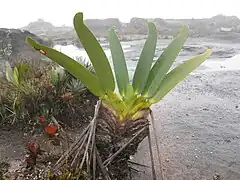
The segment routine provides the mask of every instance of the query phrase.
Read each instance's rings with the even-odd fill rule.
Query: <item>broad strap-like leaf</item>
[[[26,42],[32,46],[34,48],[49,58],[64,68],[70,73],[81,81],[91,92],[97,96],[102,96],[104,92],[103,91],[100,85],[96,76],[90,72],[89,71],[89,70],[82,65],[66,55],[53,49],[46,46],[40,44],[36,42],[29,37],[27,37],[26,40]]]
[[[149,32],[148,33],[148,38],[145,43],[139,59],[133,79],[133,85],[134,91],[140,94],[141,94],[143,90],[147,80],[152,64],[155,52],[157,40],[157,31],[156,27],[153,23],[149,22],[148,25]]]
[[[113,27],[109,32],[108,34],[108,38],[110,46],[111,53],[114,67],[115,74],[118,86],[119,91],[122,96],[124,96],[127,92],[127,88],[129,81],[129,77],[126,63],[123,50],[120,42],[115,31]]]
[[[196,56],[186,61],[182,64],[173,69],[172,71],[167,74],[163,80],[157,93],[156,94],[150,101],[152,104],[157,102],[159,101],[171,90],[181,81],[186,77],[202,63],[211,55],[212,51],[210,49],[201,54]]]
[[[132,101],[132,98],[138,94],[135,94],[133,89],[132,84],[129,83],[127,86],[127,90],[125,95],[124,98],[123,98],[126,103],[129,101]]]
[[[113,92],[115,89],[115,83],[114,78],[110,64],[108,60],[104,51],[96,38],[89,29],[84,23],[83,18],[83,13],[77,13],[74,17],[74,26],[77,34],[80,40],[90,59],[95,70],[97,76],[99,80],[100,84],[105,92]]]
[[[167,73],[178,55],[182,48],[184,44],[187,39],[188,35],[188,26],[184,25],[181,31],[176,37],[164,51],[156,62],[152,68],[150,73],[145,87],[143,92],[144,96],[149,97],[153,97],[155,94],[161,83],[161,82]]]
[[[138,95],[135,93],[134,92],[132,85],[133,84],[128,84],[127,88],[127,92],[124,97],[123,100],[128,108],[129,109],[131,108],[136,99]]]

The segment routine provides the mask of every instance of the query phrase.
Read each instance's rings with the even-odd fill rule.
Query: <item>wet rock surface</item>
[[[235,180],[240,179],[240,111],[234,107],[239,104],[240,94],[240,71],[230,71],[226,72],[215,72],[193,75],[180,84],[158,104],[153,107],[153,111],[155,115],[155,123],[157,131],[157,136],[160,143],[161,158],[166,179],[171,180],[202,180],[223,179]],[[151,166],[148,147],[148,143],[144,142],[140,147],[135,159],[138,162]],[[137,174],[136,179],[151,180],[151,168],[147,169],[139,168],[144,172]],[[156,160],[158,174],[160,174],[158,164]]]

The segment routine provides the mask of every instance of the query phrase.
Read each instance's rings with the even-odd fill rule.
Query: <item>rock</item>
[[[155,18],[153,21],[156,25],[156,26],[158,29],[159,30],[162,28],[167,26],[167,22],[163,19],[159,18]]]
[[[147,20],[142,18],[133,18],[129,21],[131,22],[127,24],[125,30],[124,28],[124,33],[127,34],[147,34],[148,30],[147,24]]]
[[[73,27],[65,26],[64,25],[62,26],[56,27],[52,24],[43,20],[44,19],[40,19],[38,20],[30,23],[26,26],[21,28],[22,30],[26,30],[34,34],[35,34],[43,39],[45,38],[50,39],[51,39],[52,43],[57,44],[63,45],[74,44],[73,41],[77,40],[78,39]]]
[[[16,29],[12,29],[0,28],[0,59],[7,61],[9,61],[11,64],[19,60],[31,60],[38,61],[42,57],[40,53],[39,53],[28,45],[25,41],[26,36],[29,36],[40,43],[50,46],[51,46],[51,42],[40,38],[34,34],[29,32],[30,31]],[[0,68],[4,68],[5,67],[0,67]],[[3,69],[0,70],[1,72]]]
[[[239,17],[233,16],[225,16],[221,14],[214,16],[210,19],[209,20],[213,22],[214,26],[221,27],[229,28],[236,27],[239,25],[240,25],[240,19],[237,18]]]
[[[224,38],[228,40],[234,40],[240,39],[240,19],[234,16],[228,16],[218,15],[211,18],[201,19],[169,19],[165,20],[160,18],[151,19],[147,19],[135,17],[131,19],[129,23],[122,23],[119,19],[115,18],[101,19],[89,19],[85,20],[85,23],[97,37],[106,37],[108,32],[109,28],[114,26],[119,34],[120,35],[147,35],[148,31],[147,25],[147,21],[154,22],[156,26],[160,36],[167,39],[177,35],[180,29],[182,24],[186,24],[190,27],[190,32],[189,36],[197,38],[200,37],[209,37],[221,39]],[[55,44],[69,44],[78,41],[75,31],[73,27],[65,26],[59,26],[57,27],[52,24],[41,19],[30,23],[21,29],[27,30],[41,37],[47,37],[52,39]]]
[[[220,174],[219,173],[215,173],[214,177],[213,175],[213,180],[220,180]]]
[[[55,28],[54,25],[48,22],[47,22],[42,19],[38,19],[37,21],[33,22],[31,22],[26,26],[20,29],[27,30],[38,35],[44,34],[49,31],[51,31]]]
[[[12,29],[0,28],[0,48],[1,54],[0,54],[2,59],[12,59],[20,56],[23,57],[25,56],[31,58],[39,58],[39,53],[38,53],[25,42],[25,40],[26,36],[30,36],[33,39],[39,42],[39,43],[51,46],[51,45],[50,41],[45,41],[34,34],[27,31],[16,29]]]
[[[108,30],[113,27],[119,32],[120,30],[121,32],[122,24],[119,19],[115,18],[109,18],[107,19],[87,19],[86,18],[85,23],[94,34],[95,36],[99,37],[103,37],[107,36]]]

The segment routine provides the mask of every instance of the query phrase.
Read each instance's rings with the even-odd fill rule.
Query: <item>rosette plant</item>
[[[114,28],[110,29],[108,33],[108,38],[112,57],[113,69],[111,68],[110,63],[97,39],[90,30],[84,23],[83,17],[83,13],[77,13],[74,18],[74,26],[81,43],[86,51],[95,70],[94,74],[82,65],[66,55],[51,48],[38,43],[27,36],[26,42],[35,49],[63,67],[70,73],[77,78],[95,95],[100,98],[102,103],[99,114],[99,120],[96,127],[96,140],[97,148],[102,150],[101,157],[106,160],[110,155],[115,153],[122,146],[127,139],[129,140],[138,133],[139,138],[134,140],[128,148],[125,148],[125,153],[129,153],[123,158],[127,158],[136,152],[138,145],[148,134],[148,128],[144,131],[139,131],[149,124],[148,119],[151,105],[158,102],[180,82],[202,63],[211,55],[211,50],[207,50],[202,54],[195,56],[174,68],[170,71],[171,67],[187,39],[189,30],[187,26],[183,26],[180,32],[168,46],[157,60],[153,62],[158,36],[156,26],[150,22],[148,24],[148,37],[142,49],[132,82],[130,82],[126,61],[122,47]],[[103,164],[110,165],[109,159]]]

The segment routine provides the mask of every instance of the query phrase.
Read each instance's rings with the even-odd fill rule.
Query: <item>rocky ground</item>
[[[158,139],[160,143],[160,148],[165,176],[167,180],[209,180],[213,179],[234,180],[240,179],[240,85],[240,70],[230,71],[228,62],[233,62],[229,59],[240,52],[240,44],[235,44],[223,41],[219,42],[199,38],[187,42],[180,56],[178,63],[208,48],[213,48],[213,54],[210,60],[196,71],[177,87],[159,103],[153,106],[153,110],[156,120],[156,126]],[[10,131],[4,127],[0,127],[0,161],[10,162],[13,168],[17,168],[18,163],[23,160],[25,154],[26,144],[29,137],[27,133],[14,130]],[[132,41],[123,43],[125,53],[131,77],[135,67],[139,56],[143,41]],[[133,160],[150,166],[150,159],[147,139],[139,148],[139,152]],[[146,180],[151,179],[151,169],[135,167],[140,169],[141,172],[134,174],[135,179]],[[161,40],[158,45],[157,50],[157,57],[170,41]],[[239,63],[235,61],[232,69],[240,69]],[[159,166],[157,166],[158,175],[160,173]],[[223,71],[215,71],[214,68],[216,68]],[[5,165],[0,163],[0,169]],[[108,55],[109,51],[107,48],[106,52]],[[156,148],[154,148],[155,153],[156,158]],[[82,52],[77,54],[83,54]]]
[[[161,158],[164,170],[164,174],[167,180],[210,180],[214,179],[231,180],[236,180],[240,179],[240,105],[239,101],[240,95],[240,71],[220,71],[216,72],[199,73],[192,75],[179,85],[157,105],[153,106],[153,109],[156,120],[157,137],[160,143]],[[1,130],[0,139],[0,159],[10,162],[14,165],[17,161],[22,159],[25,149],[25,141],[24,134],[19,132],[13,131]],[[133,160],[151,166],[148,145],[148,141],[142,143],[136,156]],[[141,171],[133,174],[134,179],[151,180],[151,169],[135,167]],[[160,172],[158,164],[156,164],[158,175]],[[155,147],[155,160],[157,160],[156,149]]]

